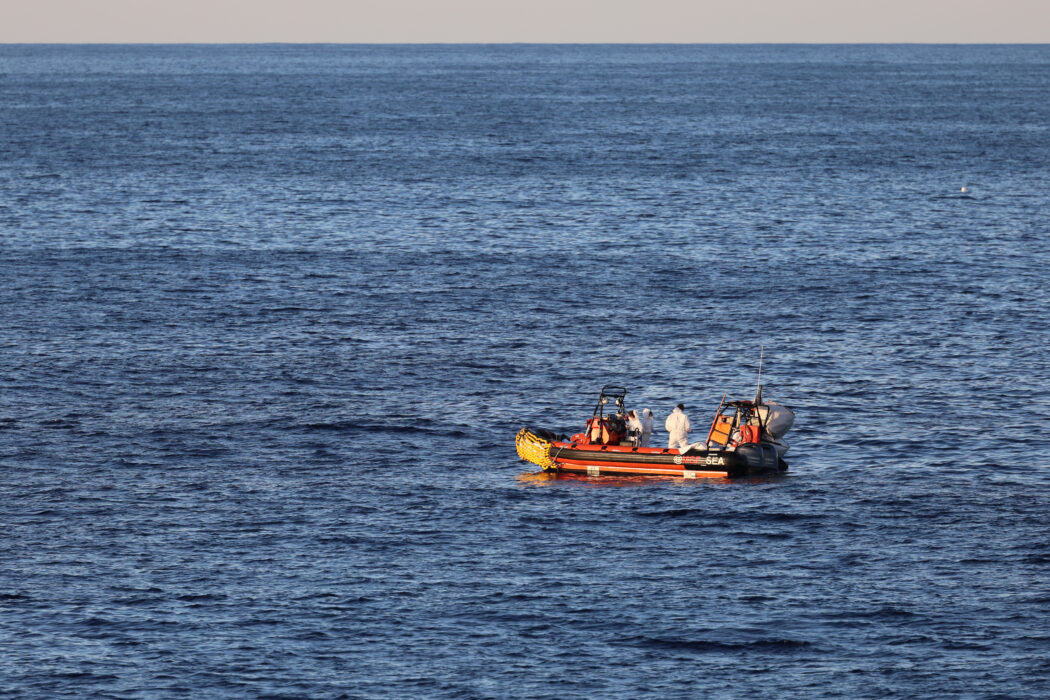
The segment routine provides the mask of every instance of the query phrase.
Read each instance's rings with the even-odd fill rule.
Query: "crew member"
[[[689,448],[688,434],[691,430],[691,426],[688,418],[684,411],[684,404],[679,403],[665,421],[665,427],[668,432],[668,448],[678,448],[681,452],[685,452]]]
[[[651,410],[647,408],[642,411],[640,418],[640,422],[642,427],[639,442],[639,447],[649,447],[650,440],[653,430],[653,415]]]
[[[643,431],[643,425],[641,420],[639,419],[634,410],[627,411],[627,418],[628,438],[632,440],[636,446],[640,446],[640,437]]]

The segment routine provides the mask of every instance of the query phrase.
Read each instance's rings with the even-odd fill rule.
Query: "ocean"
[[[1050,250],[1050,46],[849,45],[93,46],[3,45],[0,60],[0,695],[13,698],[458,698],[925,697],[1030,698],[1050,696],[1050,429]],[[513,436],[523,426],[579,432],[603,384],[626,386],[628,408],[652,408],[659,425],[679,401],[701,432],[722,398],[752,398],[761,354],[764,395],[796,410],[784,477],[738,480],[553,477],[516,458]]]

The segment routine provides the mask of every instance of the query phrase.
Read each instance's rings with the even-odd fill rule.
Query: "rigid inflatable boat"
[[[705,439],[684,449],[639,446],[637,437],[627,429],[624,402],[627,392],[623,387],[604,386],[584,432],[567,437],[547,430],[522,428],[515,437],[518,456],[549,471],[592,475],[653,475],[686,478],[727,478],[784,472],[789,467],[782,457],[788,448],[782,437],[794,423],[794,413],[785,406],[761,400],[761,387],[754,401],[721,401]],[[605,414],[605,408],[612,398],[616,413]]]

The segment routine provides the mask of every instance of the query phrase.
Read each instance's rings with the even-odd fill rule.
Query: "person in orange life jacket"
[[[668,432],[668,448],[676,448],[684,452],[689,446],[688,433],[691,432],[691,426],[687,416],[684,412],[684,404],[678,404],[665,421],[665,428]]]

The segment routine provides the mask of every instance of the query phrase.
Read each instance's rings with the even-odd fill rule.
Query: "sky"
[[[258,42],[327,43],[989,43],[1050,43],[1050,0],[0,0],[0,43],[254,43]]]

